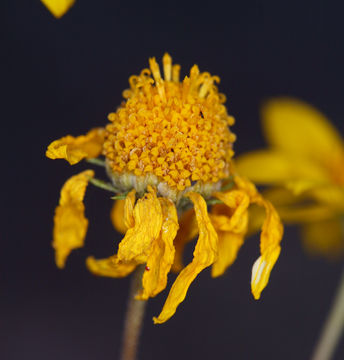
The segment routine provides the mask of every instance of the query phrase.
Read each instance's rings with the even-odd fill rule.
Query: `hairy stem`
[[[123,338],[120,360],[134,360],[136,359],[140,335],[143,323],[144,314],[147,301],[137,300],[135,299],[135,295],[141,290],[142,286],[142,276],[145,269],[145,265],[139,265],[135,271],[132,276],[127,308],[124,327]]]
[[[340,281],[338,289],[334,299],[332,307],[328,316],[325,323],[318,342],[312,357],[312,360],[328,360],[332,357],[344,328],[344,270],[343,272]]]

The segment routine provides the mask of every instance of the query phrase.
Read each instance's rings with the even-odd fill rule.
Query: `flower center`
[[[200,73],[196,64],[191,68],[189,77],[180,82],[179,77],[180,65],[173,65],[170,55],[165,54],[163,58],[164,80],[161,76],[159,67],[154,58],[149,60],[150,69],[144,69],[139,76],[131,76],[129,80],[130,89],[123,91],[125,100],[115,113],[110,113],[108,117],[111,123],[107,125],[103,152],[106,158],[109,172],[114,181],[123,188],[133,186],[133,182],[150,183],[157,181],[164,184],[172,191],[182,191],[194,185],[202,187],[208,184],[217,184],[220,180],[229,176],[231,159],[233,155],[232,145],[236,137],[227,127],[234,124],[234,118],[228,115],[224,104],[225,96],[219,92],[214,82],[219,82],[219,78],[208,73]]]

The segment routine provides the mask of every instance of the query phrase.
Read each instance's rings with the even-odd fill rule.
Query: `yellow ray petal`
[[[99,259],[97,260],[93,257],[88,257],[86,261],[86,265],[89,271],[93,273],[94,275],[101,276],[117,278],[125,277],[135,270],[137,263],[133,261],[125,263],[118,262],[116,256],[112,256],[104,259]]]
[[[119,200],[115,201],[110,214],[110,218],[113,225],[115,229],[119,232],[123,234],[125,234],[128,228],[125,224],[124,221],[124,208],[125,200],[123,199],[124,200]]]
[[[63,16],[75,2],[75,0],[41,0],[41,1],[57,19]]]
[[[326,169],[320,165],[316,163],[303,158],[300,154],[296,155],[282,153],[277,151],[269,150],[261,150],[239,156],[236,161],[236,169],[238,173],[249,178],[249,179],[258,184],[274,184],[287,185],[288,188],[296,193],[300,193],[310,188],[322,185],[330,182],[328,173]]]
[[[152,191],[151,193],[146,193],[143,198],[139,199],[136,204],[133,211],[134,222],[134,226],[128,229],[125,236],[119,245],[118,254],[118,260],[122,262],[128,262],[133,260],[138,263],[142,263],[146,262],[153,242],[156,240],[160,232],[162,224],[162,212],[160,202],[156,196],[156,192]]]
[[[219,246],[218,257],[212,267],[212,277],[217,277],[223,274],[229,266],[233,264],[237,256],[238,252],[244,241],[244,237],[247,231],[249,198],[245,192],[238,190],[234,190],[224,193],[214,193],[213,195],[224,202],[224,204],[215,205],[212,209],[212,213],[210,215],[211,220],[218,235],[218,248]]]
[[[173,285],[168,296],[161,313],[157,318],[153,318],[155,324],[167,321],[175,312],[178,306],[184,299],[191,283],[203,269],[211,265],[217,259],[218,245],[218,238],[215,230],[209,218],[207,210],[207,204],[200,194],[192,192],[189,192],[187,195],[194,204],[196,217],[199,228],[199,237],[196,245],[192,262],[182,270]]]
[[[166,287],[167,281],[167,276],[171,268],[174,258],[175,249],[174,248],[173,241],[179,228],[178,221],[178,217],[175,205],[172,201],[166,198],[159,198],[162,210],[163,222],[160,234],[156,241],[153,242],[150,254],[147,260],[146,270],[145,270],[142,281],[143,289],[142,293],[137,298],[141,300],[146,300],[150,297],[154,297]]]
[[[183,255],[186,244],[196,237],[198,233],[198,228],[195,216],[194,209],[191,209],[183,213],[179,222],[180,226],[175,239],[174,242],[175,249],[175,253],[174,262],[172,266],[172,271],[177,273],[181,271],[184,267],[183,262]]]
[[[343,222],[341,222],[340,218],[332,218],[321,221],[314,222],[307,224],[302,227],[302,232],[303,244],[305,248],[310,254],[315,255],[322,255],[327,257],[331,259],[336,259],[342,256],[344,252],[344,227]]]
[[[321,204],[330,206],[334,209],[335,209],[339,212],[344,212],[344,186],[328,185],[330,186],[327,186],[319,187],[310,191],[310,196],[312,196],[315,200]]]
[[[226,271],[228,267],[232,265],[236,259],[239,251],[244,242],[244,234],[236,234],[232,232],[217,231],[218,237],[218,258],[212,266],[211,275],[214,278],[222,275]]]
[[[307,103],[291,98],[277,98],[266,103],[262,110],[262,116],[265,135],[271,145],[289,154],[303,155],[313,159],[319,160],[320,162],[327,161],[327,158],[343,152],[343,141],[340,135],[323,114]]]
[[[280,245],[283,234],[283,226],[277,212],[271,203],[263,198],[258,192],[254,184],[245,179],[235,175],[234,180],[238,188],[244,191],[249,195],[251,203],[255,203],[260,206],[264,207],[266,215],[262,228],[260,240],[260,251],[261,255],[254,264],[252,269],[251,288],[253,296],[257,300],[259,299],[262,291],[267,285],[271,271],[279,256],[281,250]]]
[[[72,250],[83,246],[88,226],[88,221],[85,217],[84,212],[85,208],[83,202],[83,200],[89,179],[94,176],[94,172],[91,170],[87,170],[72,177],[63,185],[61,192],[59,204],[55,211],[54,221],[53,240],[52,246],[55,250],[55,258],[56,264],[59,268],[63,268],[65,265],[66,259]]]
[[[46,152],[46,156],[51,159],[64,159],[68,161],[72,166],[85,158],[94,158],[98,157],[101,153],[104,140],[105,130],[102,128],[97,128],[90,131],[85,135],[74,137],[69,135],[57,140],[53,141],[48,147]]]
[[[134,209],[136,198],[136,193],[135,189],[132,189],[127,195],[124,204],[124,225],[128,228],[130,228],[134,227],[135,223],[134,214]]]

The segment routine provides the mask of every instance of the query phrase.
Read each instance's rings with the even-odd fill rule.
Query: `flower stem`
[[[343,271],[337,292],[334,299],[332,307],[324,325],[320,338],[313,354],[312,360],[330,360],[335,350],[339,340],[342,332],[344,328],[344,271]]]
[[[125,320],[121,353],[120,360],[135,360],[137,353],[140,333],[142,328],[145,309],[147,301],[137,300],[135,299],[135,295],[141,290],[142,286],[142,275],[145,269],[145,265],[139,265],[135,271],[132,276],[130,289]]]

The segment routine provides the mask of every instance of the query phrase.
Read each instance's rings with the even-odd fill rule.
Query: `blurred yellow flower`
[[[41,1],[57,19],[63,16],[75,2],[75,0],[41,0]]]
[[[301,101],[290,98],[276,98],[266,103],[262,109],[262,119],[264,134],[269,145],[269,149],[257,151],[239,156],[236,160],[237,171],[260,185],[269,185],[270,187],[264,194],[277,208],[280,215],[286,223],[301,223],[304,243],[305,247],[313,253],[326,255],[332,257],[338,256],[344,249],[344,225],[343,221],[344,207],[344,142],[341,136],[322,113],[310,105]],[[252,229],[259,228],[259,212],[256,209]]]
[[[163,58],[163,78],[155,58],[149,59],[150,69],[144,69],[139,76],[131,76],[129,80],[130,88],[122,93],[125,99],[117,111],[109,115],[110,122],[105,129],[92,130],[84,136],[74,137],[69,135],[51,143],[45,155],[52,159],[63,158],[73,165],[84,159],[96,158],[101,152],[105,157],[105,167],[112,184],[105,184],[94,178],[92,171],[88,170],[69,179],[62,188],[60,204],[56,209],[53,245],[56,251],[56,262],[59,267],[64,267],[67,256],[72,249],[82,246],[87,227],[82,200],[88,182],[116,192],[121,198],[116,201],[111,212],[111,219],[115,227],[125,235],[119,244],[117,253],[105,259],[87,258],[87,268],[96,275],[112,277],[124,277],[131,273],[138,265],[145,264],[141,292],[135,296],[143,301],[158,294],[166,287],[168,274],[171,270],[179,273],[170,291],[160,315],[154,319],[154,323],[163,323],[173,316],[178,306],[184,299],[190,285],[200,272],[207,267],[212,266],[212,277],[221,276],[234,261],[246,235],[248,219],[248,208],[252,203],[264,207],[266,214],[261,235],[260,256],[253,265],[251,285],[253,295],[257,300],[267,284],[270,273],[279,255],[283,228],[278,215],[272,205],[259,194],[254,185],[237,174],[232,165],[234,135],[229,128],[234,122],[224,106],[225,96],[219,92],[215,82],[219,82],[219,78],[208,73],[201,73],[196,65],[191,68],[190,73],[183,81],[179,80],[180,65],[173,65],[170,55],[165,54]],[[199,234],[191,263],[184,267],[182,259],[185,244]],[[208,205],[213,207],[208,214]]]

